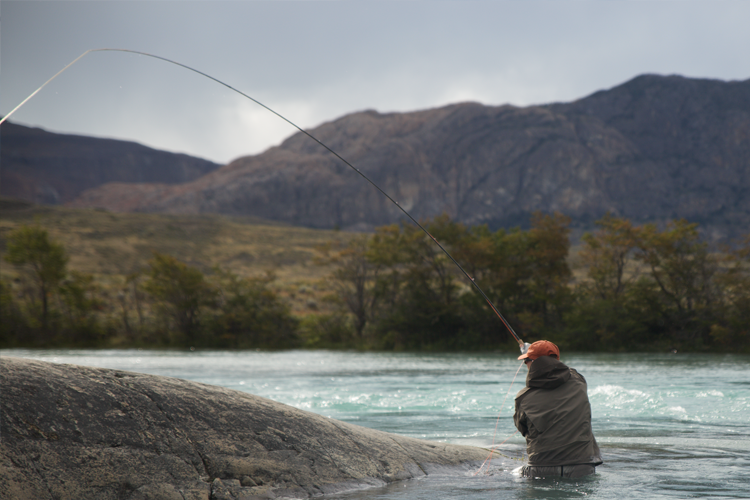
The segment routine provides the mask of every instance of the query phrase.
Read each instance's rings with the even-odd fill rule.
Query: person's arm
[[[526,415],[521,408],[518,400],[516,400],[516,410],[514,416],[514,422],[516,427],[524,437],[528,434],[528,420]]]

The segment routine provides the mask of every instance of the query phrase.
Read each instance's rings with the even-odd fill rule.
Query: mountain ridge
[[[156,182],[168,184],[189,182],[218,168],[218,164],[188,155],[157,150],[135,142],[70,134],[58,134],[36,127],[29,127],[5,121],[0,128],[0,160],[2,180],[0,187],[0,195],[12,197],[35,203],[55,205],[72,201],[82,192],[110,182]]]
[[[679,76],[641,75],[624,83],[571,102],[522,107],[510,105],[491,106],[470,102],[405,113],[381,113],[371,110],[349,114],[311,129],[310,133],[341,155],[390,195],[418,220],[445,213],[466,224],[487,224],[490,228],[526,226],[533,211],[560,212],[572,217],[574,228],[589,230],[606,212],[642,223],[684,218],[700,224],[709,239],[724,240],[748,233],[750,217],[750,80],[728,82]],[[69,204],[79,207],[100,207],[115,211],[163,212],[181,214],[214,212],[230,215],[250,215],[307,227],[367,230],[403,219],[401,211],[323,147],[299,132],[259,155],[242,157],[191,181],[171,185],[157,184],[109,183],[85,191]]]

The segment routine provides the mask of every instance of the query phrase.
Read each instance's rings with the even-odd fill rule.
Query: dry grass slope
[[[275,286],[285,295],[295,298],[295,291],[320,289],[318,284],[331,270],[314,263],[316,247],[330,241],[346,242],[355,234],[342,231],[306,229],[249,217],[232,217],[217,215],[171,215],[136,213],[123,214],[97,210],[34,205],[6,198],[0,198],[0,253],[5,252],[7,234],[20,225],[37,224],[47,229],[51,237],[63,244],[70,256],[69,268],[91,274],[104,286],[122,283],[126,275],[145,269],[154,251],[169,254],[208,273],[216,265],[243,276],[260,275],[272,270],[277,278]],[[0,272],[6,277],[12,276],[15,270],[3,261],[0,265]],[[309,298],[298,297],[294,302],[294,309],[306,309]]]

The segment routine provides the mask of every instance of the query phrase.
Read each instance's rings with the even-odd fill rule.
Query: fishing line
[[[176,61],[160,56],[149,53],[129,49],[109,48],[101,48],[97,49],[89,49],[71,62],[42,85],[0,120],[0,124],[6,121],[9,117],[53,80],[89,53],[96,52],[124,52],[149,57],[173,64],[203,76],[239,94],[272,113],[298,130],[320,145],[350,168],[356,172],[396,206],[419,228],[428,236],[429,236],[442,251],[474,286],[513,337],[517,341],[522,352],[527,348],[527,344],[522,341],[504,317],[476,282],[430,232],[412,216],[395,200],[363,173],[335,151],[308,132],[284,116],[252,97],[214,77],[196,69]]]
[[[501,413],[510,392],[519,372],[525,363],[525,359],[523,361],[517,370],[514,376],[507,392],[500,407],[496,421],[492,444],[490,447],[490,453],[481,466],[473,475],[474,476],[478,475],[482,470],[487,463],[487,462],[491,460],[492,456],[496,451],[495,441],[500,418]],[[517,429],[514,433],[509,436],[501,443],[497,445],[497,447],[501,446],[506,442],[514,435],[519,432]]]

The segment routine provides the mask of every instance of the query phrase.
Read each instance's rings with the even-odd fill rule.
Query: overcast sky
[[[416,110],[470,100],[492,105],[507,104],[524,105],[573,100],[619,84],[645,72],[727,80],[750,79],[750,1],[699,1],[525,0],[503,1],[103,1],[1,1],[0,6],[0,112],[4,115],[58,71],[88,49],[110,47],[149,52],[194,67],[254,97],[303,127],[312,127],[351,112],[373,109],[383,112]],[[55,131],[133,140],[156,148],[191,154],[223,163],[240,156],[261,152],[295,132],[288,124],[243,97],[199,75],[158,60],[115,52],[96,52],[84,57],[20,109],[10,120]]]

